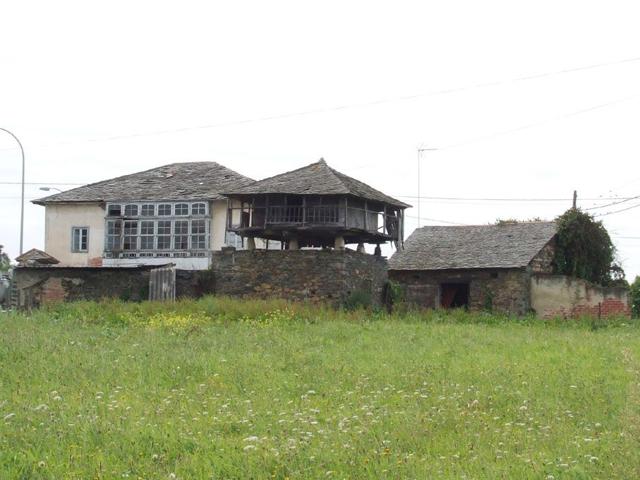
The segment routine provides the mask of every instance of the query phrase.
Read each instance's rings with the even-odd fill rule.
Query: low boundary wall
[[[602,287],[583,280],[561,275],[549,275],[539,274],[533,276],[531,282],[531,306],[538,316],[544,318],[574,318],[582,316],[600,317],[623,316],[631,316],[631,311],[628,291],[621,287]]]

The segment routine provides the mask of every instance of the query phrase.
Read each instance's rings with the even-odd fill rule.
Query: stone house
[[[32,201],[45,207],[45,252],[59,260],[59,267],[129,267],[173,263],[184,269],[207,269],[210,264],[211,252],[218,250],[225,244],[242,245],[238,238],[226,231],[228,200],[221,192],[251,184],[253,180],[215,162],[193,162],[189,163],[176,163],[87,185]]]
[[[427,308],[442,308],[465,307],[475,310],[490,308],[497,311],[521,315],[531,311],[530,286],[532,275],[538,273],[552,274],[556,226],[554,222],[528,222],[524,223],[473,226],[428,226],[416,229],[406,241],[404,250],[396,252],[389,261],[389,277],[404,286],[408,302]]]
[[[355,293],[367,293],[373,303],[380,303],[387,278],[387,260],[380,255],[380,245],[389,242],[402,249],[404,230],[404,211],[408,205],[330,167],[321,160],[310,165],[256,182],[216,163],[208,162],[174,164],[85,186],[34,201],[46,208],[45,251],[60,263],[46,267],[26,262],[17,272],[20,307],[28,308],[54,301],[115,297],[140,300],[149,292],[157,266],[166,266],[174,271],[177,296],[197,296],[205,293],[246,297],[274,297],[339,304]],[[365,243],[377,245],[373,256],[365,252]]]

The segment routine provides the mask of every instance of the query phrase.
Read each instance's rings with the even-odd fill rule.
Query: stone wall
[[[246,297],[278,298],[339,304],[343,302],[354,292],[367,292],[375,304],[381,304],[382,294],[387,278],[387,263],[384,258],[347,250],[263,250],[245,251],[225,250],[213,253],[210,277],[211,287],[214,294]],[[191,282],[192,287],[198,282]],[[207,283],[200,280],[200,285]]]
[[[401,284],[405,293],[405,298],[408,303],[424,308],[438,308],[440,304],[440,288],[443,283],[469,283],[469,310],[483,310],[490,306],[493,311],[503,313],[518,315],[524,315],[530,311],[529,294],[529,283],[530,279],[527,270],[523,269],[487,269],[465,270],[412,271],[408,270],[399,271],[389,270],[389,278]]]
[[[148,299],[149,277],[149,270],[156,267],[145,266],[136,268],[125,268],[55,267],[39,267],[35,268],[21,267],[15,269],[14,277],[18,293],[18,307],[24,309],[36,308],[40,306],[56,302],[83,300],[98,300],[104,298],[116,298],[136,301]]]
[[[619,287],[613,288],[607,288],[592,284],[583,280],[561,275],[534,275],[531,281],[531,303],[538,316],[545,318],[574,318],[582,316],[600,317],[619,316],[631,316],[630,302],[627,290]]]

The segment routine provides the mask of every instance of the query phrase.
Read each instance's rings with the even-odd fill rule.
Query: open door
[[[469,283],[443,283],[440,287],[440,308],[468,308],[469,304]]]

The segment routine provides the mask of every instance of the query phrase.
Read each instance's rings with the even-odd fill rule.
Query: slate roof
[[[132,201],[141,200],[184,200],[188,199],[199,200],[216,200],[226,198],[220,193],[224,190],[238,188],[255,181],[215,162],[187,162],[185,163],[175,163],[128,175],[118,177],[79,187],[60,193],[35,200],[32,202],[41,205],[71,202]]]
[[[396,252],[389,260],[389,269],[394,270],[434,270],[457,269],[498,268],[514,268],[525,267],[557,233],[556,222],[524,222],[513,224],[470,226],[427,226],[415,230],[406,241],[404,250]]]
[[[43,251],[35,248],[32,249],[22,254],[15,259],[19,264],[24,265],[51,265],[58,264],[59,260]]]
[[[320,159],[320,161],[295,170],[264,179],[240,188],[227,189],[224,193],[228,195],[276,194],[323,195],[345,194],[359,197],[364,199],[382,202],[393,206],[405,208],[410,206],[379,191],[362,182],[337,171],[327,165],[324,159]]]

